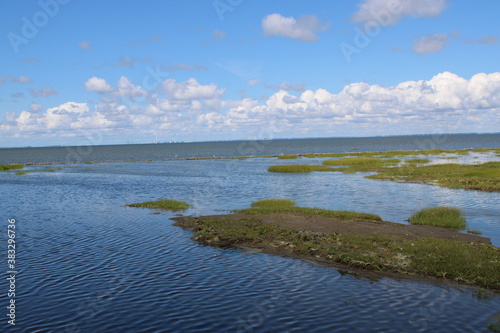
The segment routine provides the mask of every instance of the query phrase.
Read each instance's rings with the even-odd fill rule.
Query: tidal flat
[[[364,213],[324,210],[294,206],[288,199],[270,199],[253,203],[252,208],[236,210],[230,215],[220,215],[196,217],[181,217],[173,218],[176,226],[190,229],[194,233],[193,240],[203,244],[218,247],[258,248],[267,253],[300,258],[349,269],[399,277],[425,280],[427,278],[439,279],[445,282],[462,284],[485,288],[496,292],[500,291],[498,276],[500,269],[500,249],[492,246],[487,238],[455,232],[446,228],[434,226],[424,223],[420,225],[405,225],[381,220],[380,216]],[[441,219],[447,219],[447,214],[442,214]]]

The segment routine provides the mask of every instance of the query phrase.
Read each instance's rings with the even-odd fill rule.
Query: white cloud
[[[49,87],[44,87],[38,90],[34,89],[30,89],[31,94],[35,97],[45,97],[58,95],[59,93]]]
[[[314,42],[320,37],[315,33],[326,29],[327,25],[323,25],[315,16],[307,15],[300,16],[298,20],[292,17],[285,17],[278,13],[274,13],[265,17],[262,21],[262,28],[266,36],[278,36],[287,37],[295,40],[307,42]]]
[[[87,91],[91,91],[99,93],[107,93],[111,92],[115,89],[110,85],[104,79],[96,77],[92,77],[85,82],[85,87]]]
[[[106,81],[93,79],[89,84],[96,91],[107,91],[107,95],[103,95],[100,102],[91,107],[85,103],[69,102],[44,110],[40,104],[32,103],[28,110],[17,113],[8,113],[0,125],[1,136],[23,135],[29,137],[53,135],[74,135],[88,131],[104,131],[115,134],[122,138],[160,131],[185,135],[197,139],[202,134],[209,138],[214,129],[223,136],[238,133],[239,138],[250,138],[256,133],[265,133],[264,137],[281,136],[319,136],[354,135],[360,131],[365,135],[412,134],[420,133],[488,132],[497,131],[500,111],[500,73],[478,73],[468,80],[450,72],[443,72],[427,80],[404,82],[388,87],[360,82],[347,85],[339,92],[335,93],[324,89],[306,90],[299,94],[281,90],[264,100],[246,98],[241,100],[223,100],[224,91],[215,84],[202,85],[193,78],[180,83],[172,79],[166,80],[157,92],[148,94],[144,100],[127,105],[122,102],[122,97],[132,98],[142,96],[146,93],[142,87],[133,85],[125,76],[121,78],[117,87],[109,91]]]
[[[412,48],[415,53],[421,55],[429,54],[434,53],[438,53],[449,43],[449,39],[447,34],[442,33],[440,34],[433,34],[422,37],[420,40],[414,42]]]
[[[177,83],[175,79],[167,79],[162,83],[162,87],[164,91],[168,98],[179,100],[209,99],[215,99],[220,98],[224,95],[225,89],[218,89],[217,85],[212,83],[208,85],[200,85],[196,79],[191,78],[184,82]]]
[[[31,83],[32,82],[31,78],[30,78],[26,76],[19,76],[19,79],[18,77],[17,82],[23,84],[27,83]]]
[[[447,8],[447,4],[446,0],[364,0],[358,5],[359,9],[352,17],[352,22],[364,22],[375,21],[382,25],[396,25],[404,16],[409,16],[417,18],[430,17],[437,17]]]
[[[118,87],[115,91],[115,94],[119,96],[126,97],[127,97],[131,100],[133,100],[137,97],[146,97],[147,93],[142,87],[133,85],[127,77],[121,76],[118,82]]]
[[[41,104],[35,103],[31,103],[29,107],[29,111],[33,113],[37,113],[41,111],[43,107]]]
[[[85,50],[91,50],[92,48],[91,43],[88,41],[82,41],[78,43],[78,47]]]

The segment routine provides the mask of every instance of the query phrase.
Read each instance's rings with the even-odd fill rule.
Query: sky
[[[443,133],[476,133],[499,132],[500,116],[500,2],[495,0],[355,0],[343,1],[321,0],[228,0],[156,1],[3,0],[0,4],[0,147],[114,144],[191,141],[241,140],[318,137],[355,137]]]

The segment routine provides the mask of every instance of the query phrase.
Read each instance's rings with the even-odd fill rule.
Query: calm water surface
[[[496,246],[500,246],[500,194],[458,190],[420,184],[410,184],[364,179],[363,174],[315,173],[301,175],[271,174],[266,171],[269,165],[298,162],[294,160],[257,158],[242,160],[197,160],[61,165],[62,169],[49,172],[42,166],[26,167],[33,172],[22,176],[6,172],[0,172],[2,229],[6,231],[7,219],[16,218],[18,247],[16,298],[18,321],[13,331],[24,332],[371,332],[487,332],[486,325],[500,314],[500,297],[480,301],[471,289],[385,278],[375,281],[343,274],[337,270],[294,259],[269,256],[264,254],[246,254],[241,250],[223,250],[200,245],[190,239],[192,233],[171,225],[171,213],[152,214],[152,210],[124,207],[128,203],[167,198],[185,200],[194,206],[183,214],[223,213],[231,209],[248,207],[251,201],[273,197],[290,198],[302,206],[361,211],[378,214],[386,220],[403,223],[415,210],[432,205],[454,205],[463,210],[470,228],[482,231]],[[494,160],[495,156],[471,154],[463,162]],[[302,159],[300,163],[321,163],[321,159]],[[337,149],[364,148],[358,143]],[[116,152],[106,159],[124,159]],[[3,291],[0,300],[3,308],[7,301]],[[2,316],[1,331],[6,327],[6,315]],[[1,243],[6,245],[6,234],[1,232]],[[282,152],[304,152],[291,149]],[[7,256],[2,245],[2,258]]]

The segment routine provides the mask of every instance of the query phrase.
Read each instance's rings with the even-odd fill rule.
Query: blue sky
[[[0,5],[0,147],[152,142],[156,138],[160,141],[190,141],[300,137],[330,137],[441,133],[498,132],[500,104],[500,26],[498,22],[500,2],[492,0],[469,1],[435,0],[278,1],[222,0],[172,1],[106,1],[41,0],[37,1],[3,1]]]

